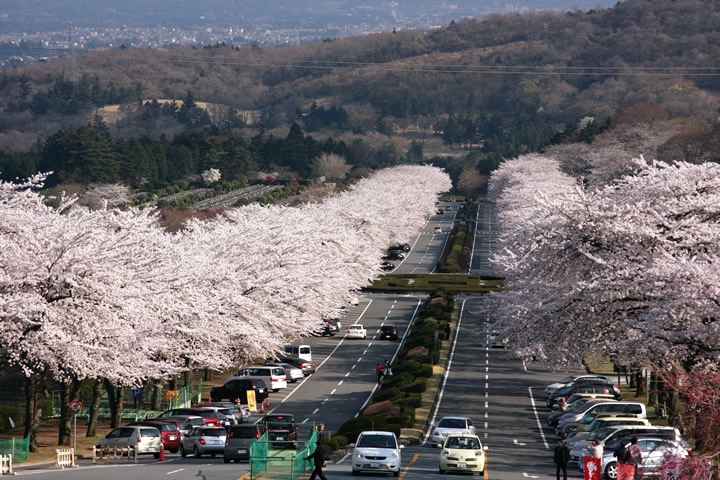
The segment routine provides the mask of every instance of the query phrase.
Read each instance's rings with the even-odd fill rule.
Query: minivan
[[[264,381],[268,387],[269,390],[276,392],[280,389],[287,388],[287,381],[284,369],[280,367],[262,366],[256,367],[247,367],[241,369],[227,379],[226,383],[232,380],[245,378],[252,379],[260,379]]]
[[[241,460],[249,460],[250,456],[250,449],[253,443],[265,434],[265,425],[262,423],[248,424],[234,425],[229,428],[223,455],[224,462],[228,463],[232,460],[237,462]]]
[[[285,345],[283,348],[286,355],[289,356],[298,357],[309,362],[312,362],[312,353],[310,345]]]

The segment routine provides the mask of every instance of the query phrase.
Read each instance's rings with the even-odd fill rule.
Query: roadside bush
[[[415,409],[410,407],[407,407],[402,409],[401,416],[410,418],[410,425],[407,426],[411,426],[414,424],[415,418]]]
[[[435,350],[430,353],[430,356],[432,360],[432,365],[437,365],[439,362],[440,356],[440,352],[436,350]]]
[[[418,378],[410,384],[402,388],[402,391],[409,393],[420,393],[424,392],[427,388],[427,378]]]
[[[348,440],[346,436],[340,435],[332,435],[332,440],[337,443],[338,447],[339,448],[343,448],[348,444]]]
[[[419,408],[422,404],[422,400],[420,394],[411,394],[396,403],[403,408],[407,407],[412,408]]]
[[[334,440],[326,440],[323,445],[324,446],[328,447],[332,450],[330,451],[335,451],[339,449],[340,448],[338,443],[337,441],[333,439]]]
[[[403,385],[411,383],[415,377],[412,373],[404,372],[403,373],[391,375],[390,377],[386,377],[383,381],[381,386],[381,390],[391,389],[394,387],[400,388]]]
[[[399,437],[400,436],[401,426],[388,423],[387,419],[383,417],[367,416],[360,416],[351,419],[342,424],[338,431],[339,435],[346,437],[348,443],[352,443],[356,442],[358,435],[363,431],[371,430],[390,431],[394,433]]]
[[[392,401],[394,404],[396,400],[404,399],[404,394],[397,388],[390,388],[385,390],[381,390],[373,396],[372,403],[377,403],[388,400]]]
[[[433,370],[432,365],[427,364],[423,364],[420,368],[416,373],[415,376],[418,377],[423,377],[428,378],[432,376],[433,372]]]
[[[413,360],[398,364],[398,366],[393,366],[393,372],[397,375],[404,373],[408,373],[414,377],[421,368],[421,364]]]

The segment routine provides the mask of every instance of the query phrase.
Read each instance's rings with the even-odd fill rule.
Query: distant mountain
[[[369,0],[362,2],[351,0],[275,0],[269,1],[247,0],[128,0],[121,2],[114,0],[26,0],[13,2],[4,2],[0,9],[0,32],[37,32],[43,29],[62,30],[70,22],[75,26],[116,27],[120,26],[139,27],[163,25],[173,27],[203,24],[220,26],[237,25],[247,28],[265,25],[276,27],[281,26],[292,28],[325,26],[329,24],[337,25],[378,24],[396,23],[400,26],[442,25],[466,17],[481,17],[494,13],[520,12],[528,10],[557,10],[588,9],[613,6],[615,0],[457,0],[453,1],[435,0]]]

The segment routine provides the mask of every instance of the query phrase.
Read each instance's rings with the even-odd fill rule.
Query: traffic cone
[[[165,461],[164,450],[164,446],[161,444],[160,454],[159,455],[158,460],[162,462],[163,461]]]
[[[260,413],[263,414],[265,413],[265,408],[264,403],[261,402],[261,404]]]
[[[269,408],[270,406],[269,398],[270,397],[266,398],[266,407]]]

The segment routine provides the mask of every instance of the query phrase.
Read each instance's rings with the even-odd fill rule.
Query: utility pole
[[[71,69],[72,75],[71,79],[73,83],[77,83],[76,62],[74,54],[74,43],[72,33],[72,26],[69,22],[68,29],[68,37],[67,35],[68,42],[68,46],[70,49],[71,55],[70,53]]]

